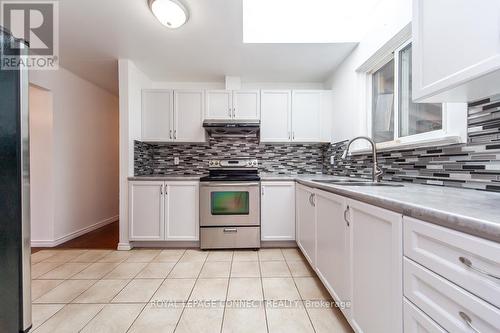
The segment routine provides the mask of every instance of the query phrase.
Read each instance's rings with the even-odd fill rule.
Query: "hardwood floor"
[[[93,249],[116,249],[119,239],[119,221],[112,223],[81,236],[59,245],[53,248],[70,248]],[[32,248],[32,253],[34,253],[45,248]]]

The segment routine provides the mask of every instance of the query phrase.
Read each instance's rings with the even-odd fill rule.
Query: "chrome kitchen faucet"
[[[377,154],[376,145],[374,141],[370,138],[366,136],[359,136],[350,140],[347,146],[342,155],[342,159],[346,159],[346,158],[349,154],[349,149],[352,143],[358,139],[362,139],[366,140],[371,144],[372,148],[373,162],[372,177],[372,181],[378,183],[383,175],[383,171],[379,168],[377,160]]]

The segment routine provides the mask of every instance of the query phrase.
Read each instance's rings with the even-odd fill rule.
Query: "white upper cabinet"
[[[141,136],[143,141],[180,142],[205,142],[205,134],[202,126],[204,107],[204,90],[175,90],[149,89],[142,91],[141,127],[142,131]]]
[[[352,274],[351,285],[352,290],[351,323],[357,332],[402,332],[403,328],[402,315],[402,306],[403,294],[402,277],[403,273],[402,264],[403,258],[402,225],[402,215],[390,211],[353,200],[348,199],[347,204],[349,208],[346,217],[350,221],[351,251],[351,270]]]
[[[174,90],[174,131],[173,136],[175,141],[184,142],[205,142],[205,131],[202,126],[205,99],[204,101],[204,90]]]
[[[206,90],[206,104],[205,119],[231,119],[233,112],[233,106],[232,97],[233,99],[232,91],[224,90]]]
[[[157,90],[142,90],[141,131],[142,141],[173,141],[173,91],[156,89]]]
[[[332,92],[320,90],[265,90],[261,92],[261,142],[330,142],[332,137],[332,125],[333,121],[332,114],[333,109],[332,100]]]
[[[295,182],[261,182],[261,240],[266,241],[270,241],[295,240]]]
[[[206,90],[206,106],[205,119],[222,119],[229,120],[233,119],[256,120],[260,119],[260,94],[258,90],[239,90],[235,91],[227,90]]]
[[[292,140],[299,142],[317,142],[321,141],[321,92],[309,90],[311,91],[303,90],[305,91],[292,91]]]
[[[321,121],[320,134],[320,142],[326,142],[330,143],[333,139],[333,120],[334,122],[333,115],[333,95],[332,91],[323,91],[320,93],[321,97],[321,101],[320,99],[321,104],[320,108],[321,112],[320,123]]]
[[[490,96],[498,93],[498,82],[500,82],[500,0],[483,0],[479,1],[461,0],[413,0],[413,9],[412,31],[413,67],[413,100],[420,102],[466,102]]]
[[[233,118],[236,119],[251,120],[260,119],[260,92],[257,90],[238,90],[233,92]]]
[[[263,90],[261,93],[261,125],[260,140],[263,142],[286,142],[291,140],[291,90]]]

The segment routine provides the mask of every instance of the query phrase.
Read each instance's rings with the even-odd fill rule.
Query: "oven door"
[[[256,226],[260,225],[260,182],[200,182],[200,226]]]

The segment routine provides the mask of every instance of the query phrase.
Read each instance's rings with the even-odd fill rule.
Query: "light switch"
[[[179,165],[180,161],[179,162],[179,157],[174,157],[174,165]]]
[[[335,157],[333,154],[330,158],[330,164],[333,165],[335,164]]]

